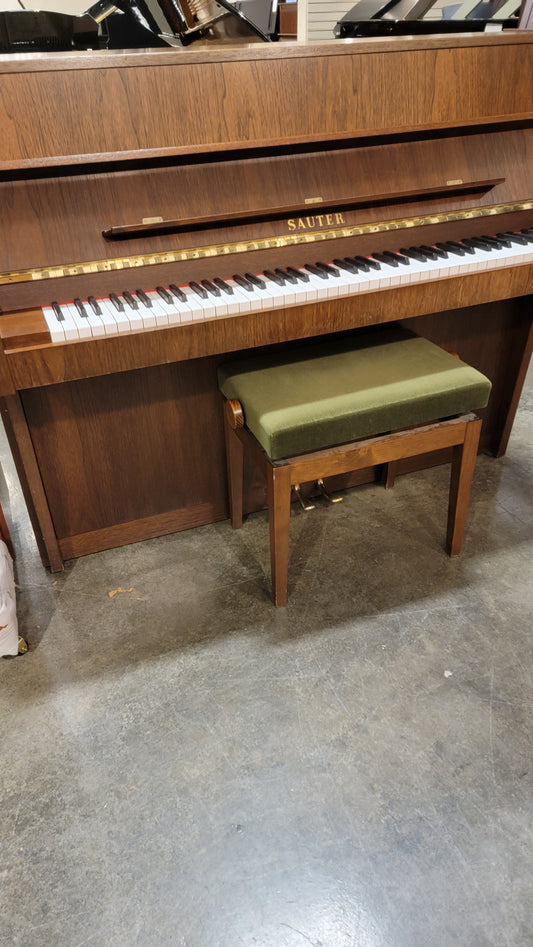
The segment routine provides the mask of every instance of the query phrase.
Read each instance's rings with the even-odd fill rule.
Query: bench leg
[[[289,535],[291,491],[290,467],[286,466],[271,467],[268,476],[268,493],[272,596],[275,606],[284,606],[287,602],[288,564],[289,552]]]
[[[457,556],[460,552],[462,544],[467,509],[479,443],[482,420],[476,420],[466,423],[465,439],[463,443],[453,448],[446,545],[446,550],[451,557]]]
[[[234,530],[242,527],[243,517],[243,444],[231,425],[226,412],[224,416],[225,442],[226,446],[226,458],[231,526]]]
[[[394,487],[396,474],[398,466],[398,463],[395,461],[390,461],[384,465],[384,469],[382,475],[382,482],[384,483],[385,489],[391,489]]]

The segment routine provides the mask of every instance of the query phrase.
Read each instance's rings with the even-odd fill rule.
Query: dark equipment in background
[[[350,11],[341,18],[334,27],[334,36],[338,38],[449,33],[488,31],[497,31],[518,27],[520,7],[520,0],[471,0],[444,7],[439,15],[431,14],[436,0],[359,0]]]
[[[139,48],[183,46],[200,37],[271,41],[275,30],[278,0],[238,0],[233,4],[227,0],[113,0],[99,0],[80,16],[44,11],[22,10],[0,12],[0,53],[41,52],[65,51],[74,49],[125,48]]]
[[[0,12],[0,53],[41,52],[67,51],[73,49],[99,48],[99,29],[98,24],[91,15],[73,16],[65,14],[45,11],[18,10],[12,11]]]

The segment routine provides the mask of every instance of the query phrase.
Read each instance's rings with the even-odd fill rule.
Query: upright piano
[[[231,354],[401,320],[465,359],[492,378],[493,392],[485,413],[481,449],[499,456],[505,451],[533,344],[533,35],[511,31],[494,34],[341,41],[315,46],[283,44],[125,52],[110,51],[0,57],[0,391],[3,417],[44,564],[58,572],[66,559],[226,518],[227,514],[224,449],[216,366]],[[261,507],[264,489],[248,475],[248,510]]]

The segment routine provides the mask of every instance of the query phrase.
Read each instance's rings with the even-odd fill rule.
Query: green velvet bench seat
[[[287,603],[288,542],[291,488],[301,483],[380,464],[392,464],[403,458],[453,446],[447,549],[451,556],[459,554],[479,438],[481,422],[472,412],[487,405],[491,384],[485,376],[431,342],[397,325],[353,334],[348,338],[301,344],[280,352],[226,362],[219,367],[218,383],[225,400],[225,428],[232,527],[242,526],[242,489],[243,449],[247,450],[266,475],[268,485],[273,599],[278,606]]]

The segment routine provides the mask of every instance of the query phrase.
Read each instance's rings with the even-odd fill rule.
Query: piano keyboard
[[[53,343],[57,343],[155,329],[264,310],[285,308],[337,297],[373,292],[399,286],[533,262],[533,228],[515,232],[443,242],[430,246],[415,246],[397,251],[383,251],[365,256],[356,256],[297,267],[290,266],[258,274],[237,274],[230,279],[217,278],[181,285],[158,286],[153,290],[128,290],[102,298],[90,297],[60,304],[54,302],[42,309]]]

